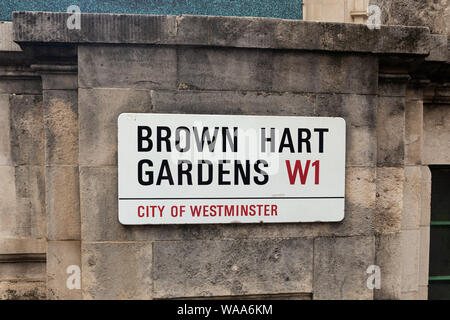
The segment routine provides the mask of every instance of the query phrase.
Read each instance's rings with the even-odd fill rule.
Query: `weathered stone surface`
[[[112,46],[96,45],[94,46],[79,46],[78,52],[79,82],[79,88],[94,88],[98,87],[115,88],[135,88],[158,89],[176,89],[177,65],[177,61],[175,48],[168,47],[148,46]]]
[[[13,77],[15,78],[8,77],[4,77],[0,75],[0,93],[5,94],[31,94],[38,95],[42,93],[42,86],[40,78],[36,77]],[[14,53],[15,55],[18,53]]]
[[[89,243],[83,242],[82,247],[82,283],[83,299],[150,299],[153,297],[152,292],[152,274],[153,266],[152,243],[140,242]]]
[[[7,238],[26,238],[30,237],[41,238],[45,237],[45,200],[44,173],[43,167],[29,166],[9,167],[11,166],[0,166],[0,178],[4,187],[0,195],[0,218],[2,223],[0,225],[0,236]]]
[[[450,109],[445,105],[427,105],[424,106],[424,131],[423,154],[423,160],[424,164],[439,164],[450,163]]]
[[[272,85],[273,73],[278,71],[273,70],[273,55],[272,51],[264,50],[209,48],[188,48],[179,50],[178,57],[179,62],[178,69],[179,88],[209,90],[253,90],[270,91]]]
[[[375,227],[375,232],[379,234],[396,232],[400,231],[401,227],[403,207],[403,185],[404,175],[403,168],[377,167],[377,184],[376,188],[377,192]]]
[[[428,54],[429,28],[407,28],[400,26],[383,27],[379,30],[371,30],[364,25],[354,24],[322,23],[276,19],[243,17],[178,16],[96,14],[82,14],[82,23],[90,27],[74,31],[65,28],[70,13],[30,12],[13,12],[14,40],[20,42],[43,42],[110,43],[171,44],[202,45],[259,48],[273,48],[334,51],[371,52]]]
[[[320,54],[320,71],[319,75],[312,75],[320,78],[320,92],[348,93],[371,94],[377,94],[378,82],[377,76],[378,68],[378,59],[369,55],[356,55],[334,54]]]
[[[82,167],[80,170],[80,208],[82,229],[81,229],[83,241],[110,240],[128,240],[127,235],[130,231],[119,223],[118,216],[117,173],[117,168],[96,168]],[[106,224],[109,227],[105,228]]]
[[[9,238],[43,238],[45,235],[45,200],[44,171],[43,167],[33,166],[20,166],[16,167],[4,166],[0,166],[0,177],[3,186],[3,190],[0,194],[0,218],[2,223],[0,225],[0,237]]]
[[[45,273],[46,267],[45,263],[39,262],[29,262],[25,261],[21,262],[5,262],[0,263],[0,281],[11,280],[25,280],[23,279],[32,280],[43,280],[45,277]]]
[[[0,281],[0,300],[40,300],[46,299],[46,285],[45,281]]]
[[[374,221],[376,210],[376,172],[375,168],[369,168],[351,167],[346,169],[346,207],[345,216],[343,223],[333,224],[328,224],[329,228],[327,228],[329,232],[337,236],[350,235],[368,235],[373,233],[374,227]],[[328,233],[323,233],[324,235]]]
[[[0,94],[0,165],[12,165],[11,154],[11,150],[10,129],[10,115],[9,94]]]
[[[401,300],[419,300],[419,292],[417,291],[410,291],[408,292],[402,292],[401,296]]]
[[[429,226],[431,218],[431,172],[428,166],[422,166],[421,169],[422,174],[421,191],[421,209],[420,226]]]
[[[419,259],[419,286],[428,286],[429,270],[429,266],[430,262],[429,258],[430,244],[430,229],[429,225],[424,227],[420,227],[420,236]]]
[[[419,300],[428,300],[428,286],[419,286],[418,297]]]
[[[316,116],[338,117],[342,117],[346,120],[347,132],[346,143],[347,147],[346,154],[346,161],[348,166],[376,166],[376,150],[377,146],[376,131],[375,127],[376,123],[377,97],[369,95],[326,94],[319,94],[317,98],[315,113]]]
[[[81,289],[69,289],[67,284],[68,280],[71,288],[76,283],[71,281],[70,276],[75,277],[78,275],[74,271],[68,268],[71,266],[81,268],[81,243],[78,241],[49,241],[47,248],[47,299],[62,299],[66,300],[73,299],[81,299]]]
[[[46,250],[46,240],[15,238],[4,238],[0,240],[0,254],[45,254]]]
[[[404,166],[404,181],[403,190],[404,194],[403,203],[402,226],[401,225],[402,230],[416,229],[419,227],[421,214],[421,193],[422,175],[422,171],[420,166]]]
[[[317,75],[322,75],[321,63],[325,63],[321,54],[308,52],[290,51],[273,51],[273,62],[271,66],[272,70],[267,70],[268,81],[271,81],[271,89],[274,91],[287,92],[321,92],[321,80],[322,78]],[[323,74],[324,78],[327,79],[328,74]],[[342,67],[346,67],[344,63]]]
[[[15,168],[15,176],[16,198],[17,203],[16,226],[17,234],[23,237],[40,238],[44,238],[46,233],[45,200],[45,178],[44,167],[40,166],[19,166]]]
[[[41,72],[42,84],[42,90],[76,90],[78,87],[78,80],[77,73],[73,73],[63,72],[59,73],[55,72],[53,73],[49,73]]]
[[[288,92],[331,92],[377,94],[377,76],[378,64],[377,59],[371,56],[361,55],[316,54],[300,52],[276,51],[247,49],[221,48],[188,48],[179,50],[178,71],[179,89],[219,90],[246,90]]]
[[[381,234],[376,236],[376,254],[375,265],[380,266],[381,278],[381,289],[374,289],[374,297],[378,300],[397,300],[401,298],[401,290],[402,270],[400,266],[402,265],[401,254],[401,244],[400,233],[391,233],[387,234]]]
[[[14,165],[42,165],[44,162],[44,133],[43,116],[42,97],[37,95],[10,95],[10,117],[11,131],[10,135],[11,141],[11,152]]]
[[[405,113],[405,165],[417,165],[422,163],[422,153],[423,143],[422,139],[423,133],[423,101],[419,100],[407,100],[406,104]]]
[[[9,51],[14,52],[21,51],[21,50],[20,46],[16,44],[13,40],[13,27],[12,22],[2,21],[0,23],[0,51]]]
[[[182,91],[152,91],[151,96],[155,112],[170,113],[175,113],[238,114],[286,115],[299,116],[312,116],[314,112],[314,106],[315,96],[304,94],[278,93],[248,92],[242,92],[210,91],[206,92],[200,91]]]
[[[2,181],[3,188],[1,193],[0,191],[0,219],[2,223],[0,225],[0,238],[11,237],[14,233],[16,216],[11,214],[16,212],[16,203],[15,180],[15,172],[14,167],[8,166],[0,166],[0,181]]]
[[[124,112],[151,112],[152,106],[150,92],[146,90],[126,89],[79,89],[79,161],[80,165],[94,165],[98,166],[103,165],[117,165],[117,120],[119,115]]]
[[[78,163],[78,108],[77,97],[78,95],[76,90],[44,90],[43,98],[45,106],[44,111],[45,134],[46,154],[46,165],[52,165],[57,164],[72,165]]]
[[[360,300],[373,299],[373,291],[367,288],[367,275],[366,271],[369,266],[374,264],[375,258],[375,240],[373,236],[359,236],[355,237],[338,237],[334,238],[328,237],[316,238],[314,241],[314,275],[313,298],[317,300],[330,299],[356,299]]]
[[[402,282],[401,286],[402,292],[402,297],[404,292],[414,291],[418,291],[419,281],[419,261],[420,239],[420,232],[417,228],[417,230],[403,230],[401,233],[401,243],[402,251],[401,249],[402,267]]]
[[[380,79],[378,86],[378,95],[385,97],[404,97],[407,93],[407,82],[410,78],[410,76],[406,74],[392,74],[390,73],[386,74],[381,71],[379,75]]]
[[[54,166],[46,168],[46,178],[47,236],[48,240],[80,240],[80,231],[81,223],[80,218],[79,195],[79,180],[78,167],[68,166]]]
[[[247,240],[187,241],[183,242],[173,241],[167,242],[163,241],[154,243],[153,254],[153,273],[154,295],[159,298],[180,297],[213,296],[217,295],[221,296],[251,294],[268,294],[298,292],[311,292],[312,288],[313,239],[296,238],[286,239]]]
[[[382,10],[382,23],[388,25],[426,26],[430,28],[433,33],[449,34],[450,28],[448,6],[448,1],[424,1],[398,0],[394,1],[388,0],[370,0],[370,4],[377,4]]]
[[[405,115],[404,110],[405,102],[405,98],[385,97],[380,96],[378,99],[377,124],[377,135],[378,143],[377,154],[378,164],[384,166],[398,166],[403,165],[404,161],[405,120]]]
[[[449,27],[446,34],[432,34],[430,38],[430,52],[429,56],[426,57],[426,61],[439,62],[447,62],[448,58],[448,35],[450,32],[450,24],[449,22]],[[449,16],[450,18],[450,13]]]

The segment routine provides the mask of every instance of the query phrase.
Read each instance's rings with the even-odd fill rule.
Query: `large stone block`
[[[400,233],[390,233],[386,234],[381,234],[376,236],[376,254],[375,265],[380,266],[381,278],[381,285],[380,289],[374,289],[374,295],[375,299],[380,300],[399,300],[401,297],[401,292],[402,270],[400,266],[402,262],[401,255],[401,242]]]
[[[182,91],[152,91],[152,102],[156,112],[169,113],[191,113],[195,114],[199,113],[214,114],[242,114],[246,115],[253,114],[269,115],[304,116],[312,116],[314,111],[314,105],[315,97],[311,95],[286,93],[276,93],[221,91],[206,92],[202,91]]]
[[[81,270],[81,243],[78,241],[49,241],[47,247],[47,299],[62,299],[66,300],[71,299],[81,299],[81,288],[76,289],[76,282],[81,283],[81,273],[76,273]],[[79,276],[78,280],[74,278]]]
[[[342,223],[331,223],[327,224],[326,232],[322,232],[321,236],[330,235],[341,236],[364,235],[369,235],[373,234],[374,228],[374,222],[376,211],[376,172],[375,168],[354,167],[348,167],[346,170],[346,189],[345,193],[346,197],[345,217]]]
[[[147,46],[132,46],[90,45],[90,46],[78,46],[78,66],[79,88],[95,88],[99,87],[112,88],[136,88],[159,89],[176,89],[177,65],[177,61],[175,48],[171,47]]]
[[[0,281],[0,300],[42,300],[46,299],[46,281],[21,281],[15,280],[13,281]]]
[[[0,165],[12,165],[11,154],[11,147],[10,132],[11,128],[10,123],[10,113],[9,94],[0,94]]]
[[[421,215],[421,199],[422,177],[422,170],[420,166],[406,166],[404,169],[404,186],[403,184],[404,192],[403,204],[402,225],[402,230],[411,229],[416,229],[419,227]]]
[[[143,112],[151,112],[152,108],[150,93],[148,90],[124,89],[79,89],[79,163],[84,166],[117,165],[117,121],[118,117],[121,113],[128,112],[142,113]]]
[[[336,54],[332,55],[297,52],[227,48],[188,48],[179,50],[179,64],[178,77],[180,89],[215,90],[242,90],[288,92],[328,92],[377,94],[377,78],[378,62],[373,56]]]
[[[273,55],[272,51],[264,50],[209,48],[188,48],[184,49],[180,49],[178,55],[178,80],[180,89],[219,90],[252,90],[271,91],[273,75],[278,70],[273,70]]]
[[[424,123],[423,158],[423,164],[443,164],[450,163],[450,109],[445,105],[427,105],[424,106]]]
[[[377,167],[377,184],[376,188],[377,192],[375,225],[375,232],[379,234],[396,232],[400,231],[401,227],[403,208],[403,190],[404,172],[402,168]]]
[[[45,238],[45,185],[44,168],[37,166],[20,166],[16,167],[4,166],[0,166],[0,178],[2,182],[3,190],[0,194],[0,218],[2,223],[0,225],[0,237],[11,238]]]
[[[0,241],[0,254],[33,254],[41,255],[46,253],[46,239],[41,239],[11,238],[2,238]]]
[[[377,124],[377,133],[378,145],[377,152],[378,164],[382,166],[401,166],[404,162],[404,151],[405,129],[405,115],[404,110],[405,102],[405,98],[389,97],[380,97],[378,99]]]
[[[17,200],[16,226],[17,234],[23,237],[40,238],[45,238],[46,232],[45,194],[45,174],[43,166],[17,166],[15,170],[16,202]]]
[[[409,78],[409,76],[405,74],[405,75],[401,74],[397,75],[393,74],[387,74],[379,73],[380,80],[378,86],[378,95],[385,97],[405,97],[407,94],[407,81]]]
[[[369,266],[374,264],[375,260],[375,240],[373,236],[358,236],[354,237],[323,237],[314,239],[314,275],[313,298],[318,300],[329,299],[373,299],[373,291],[367,287],[367,281],[368,275],[366,271]]]
[[[45,279],[46,266],[44,262],[35,262],[37,261],[28,262],[25,257],[22,261],[13,261],[9,262],[2,261],[0,264],[0,281],[11,280],[41,280],[41,281]]]
[[[348,166],[376,166],[376,154],[377,142],[375,125],[377,108],[377,97],[372,95],[358,95],[336,94],[319,94],[317,98],[315,113],[317,116],[336,117],[343,117],[346,121],[347,131],[346,144],[347,148],[346,153],[346,161]]]
[[[42,90],[76,90],[78,87],[78,78],[77,73],[64,72],[66,70],[61,70],[62,72],[53,72],[55,73],[49,72],[50,73],[41,72],[42,84]]]
[[[16,196],[15,175],[15,168],[10,166],[0,166],[0,181],[2,181],[2,192],[0,192],[0,238],[7,238],[15,235],[15,231],[17,206]]]
[[[422,139],[423,135],[423,102],[420,100],[411,100],[407,102],[405,110],[405,164],[410,165],[416,165],[422,163],[422,153],[423,143]]]
[[[320,77],[320,92],[325,93],[348,93],[371,94],[377,94],[378,86],[378,59],[370,55],[358,55],[338,54],[320,54],[320,69],[319,74],[311,75],[314,77]]]
[[[321,63],[323,58],[322,54],[300,51],[274,51],[273,55],[272,90],[282,92],[320,92],[323,77],[317,75],[322,75]]]
[[[4,78],[0,76],[0,93],[11,94],[21,94],[40,95],[42,92],[42,86],[41,81],[39,77],[22,77]],[[14,55],[18,55],[18,53],[14,53]]]
[[[153,254],[153,274],[154,296],[160,298],[181,297],[247,295],[248,294],[267,294],[301,292],[306,293],[312,291],[313,249],[313,239],[291,238],[289,239],[192,241],[163,241],[154,243]]]
[[[57,164],[72,165],[78,163],[78,107],[77,98],[78,94],[76,90],[44,90],[43,96],[45,105],[44,109],[45,131],[46,155],[46,165],[52,165]]]
[[[152,281],[153,259],[152,250],[152,243],[146,242],[139,242],[89,243],[83,242],[82,247],[82,272],[83,299],[151,299],[153,286]],[[167,270],[160,270],[166,272],[170,272]]]
[[[46,195],[47,217],[47,238],[50,240],[80,240],[80,229],[81,225],[79,199],[79,180],[78,167],[68,166],[54,166],[46,168]]]
[[[401,233],[401,243],[402,251],[401,249],[402,267],[402,283],[401,287],[403,292],[417,291],[419,284],[419,268],[420,238],[420,230],[418,229],[416,230],[403,230]]]
[[[129,240],[128,229],[120,224],[118,220],[117,168],[112,168],[108,167],[102,168],[98,168],[80,167],[80,203],[81,225],[81,238],[83,241],[114,240]]]
[[[10,95],[10,116],[11,132],[10,136],[11,140],[11,153],[14,165],[42,165],[45,159],[44,144],[44,128],[43,117],[42,96],[36,95]]]

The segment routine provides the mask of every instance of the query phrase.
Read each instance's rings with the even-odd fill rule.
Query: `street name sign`
[[[145,114],[123,113],[118,117],[118,182],[119,222],[125,225],[168,224],[266,223],[337,222],[344,218],[346,128],[344,118],[314,117],[170,114]]]

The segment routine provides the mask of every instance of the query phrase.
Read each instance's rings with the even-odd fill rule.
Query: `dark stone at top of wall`
[[[100,43],[186,45],[239,47],[244,48],[263,48],[378,53],[429,55],[430,31],[427,27],[382,26],[380,30],[371,30],[364,25],[337,23],[325,23],[265,18],[198,16],[184,15],[180,16],[158,15],[85,14],[81,14],[81,30],[68,29],[66,24],[70,13],[33,12],[13,12],[14,41],[21,43]]]

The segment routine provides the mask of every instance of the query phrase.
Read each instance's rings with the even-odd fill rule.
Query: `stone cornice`
[[[248,48],[264,48],[366,53],[428,55],[430,51],[430,30],[424,27],[383,26],[378,30],[371,30],[364,25],[356,24],[312,22],[266,18],[195,16],[186,15],[178,16],[154,15],[87,14],[81,14],[81,29],[68,29],[66,25],[70,13],[32,12],[13,12],[13,20],[14,40],[19,43],[107,43],[217,46]]]

